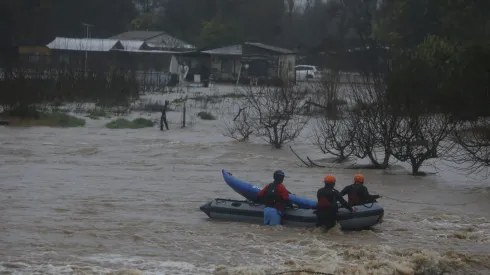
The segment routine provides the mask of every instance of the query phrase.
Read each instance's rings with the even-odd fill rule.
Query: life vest
[[[278,184],[272,183],[270,183],[265,193],[264,198],[264,204],[267,206],[275,206],[277,202],[281,199],[277,189]]]
[[[331,204],[328,198],[324,197],[323,197],[319,199],[318,204],[318,208],[328,208],[332,205]]]
[[[336,205],[335,197],[334,192],[333,185],[329,184],[325,184],[325,187],[321,188],[318,192],[320,193],[317,193],[318,197],[318,209],[334,209]]]
[[[352,206],[352,205],[356,205],[361,204],[361,196],[358,194],[359,192],[360,185],[358,184],[354,184],[349,191],[348,196],[348,204]]]
[[[348,204],[352,206],[353,205],[357,205],[361,203],[361,199],[359,195],[356,193],[353,192],[348,194]]]

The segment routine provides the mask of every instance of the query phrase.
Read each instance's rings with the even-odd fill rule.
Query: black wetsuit
[[[381,196],[377,195],[373,195],[369,194],[367,187],[366,187],[362,184],[352,184],[350,185],[345,187],[340,193],[341,196],[348,195],[348,202],[350,206],[360,205],[373,202]]]
[[[319,189],[317,192],[318,205],[316,210],[317,222],[316,227],[325,226],[328,230],[336,225],[336,216],[338,209],[337,201],[343,206],[351,211],[353,210],[348,204],[342,197],[332,184],[327,183],[324,187]]]

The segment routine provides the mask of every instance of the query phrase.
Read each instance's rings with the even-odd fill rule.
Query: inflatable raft
[[[223,169],[222,171],[223,177],[225,181],[233,190],[241,195],[250,201],[257,201],[258,194],[262,188],[256,185],[251,184],[234,177],[231,173]],[[293,194],[290,194],[289,197],[292,203],[297,205],[299,208],[306,209],[310,209],[316,207],[317,201],[315,200],[304,198],[299,197]]]
[[[214,219],[230,221],[238,221],[263,224],[263,210],[265,206],[248,201],[242,201],[218,198],[211,201],[200,207],[200,210],[204,212],[209,218]],[[382,222],[384,211],[380,204],[376,202],[364,205],[355,206],[355,212],[351,213],[347,209],[341,208],[337,214],[338,222],[343,230],[359,230],[368,228]],[[307,227],[316,227],[316,216],[313,209],[297,209],[285,208],[282,220],[283,225]]]

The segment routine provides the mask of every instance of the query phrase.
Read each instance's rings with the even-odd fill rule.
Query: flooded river
[[[350,170],[335,166],[327,169],[299,167],[299,162],[288,149],[274,150],[259,142],[240,144],[219,135],[217,126],[220,121],[198,121],[186,130],[178,127],[178,114],[169,114],[171,131],[160,132],[156,127],[142,130],[105,130],[102,121],[88,120],[86,127],[74,129],[32,128],[20,129],[0,127],[0,274],[272,274],[289,270],[304,270],[340,274],[445,274],[490,274],[490,193],[476,183],[468,184],[449,170],[424,178],[372,170]],[[227,169],[237,177],[262,185],[271,181],[273,170],[282,169],[287,172],[286,187],[298,195],[313,198],[325,173],[336,174],[339,189],[351,182],[354,174],[360,172],[365,174],[370,191],[386,196],[380,200],[385,208],[385,222],[370,231],[342,232],[336,228],[326,234],[318,230],[282,227],[270,228],[259,225],[211,221],[198,207],[215,197],[242,199],[223,182],[220,169]],[[299,154],[318,159],[320,155],[307,141],[299,139],[294,146]]]

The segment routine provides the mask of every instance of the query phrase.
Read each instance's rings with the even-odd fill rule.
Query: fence
[[[72,70],[68,70],[49,68],[39,68],[35,69],[31,68],[15,68],[11,70],[12,77],[16,78],[22,76],[27,79],[57,79],[61,76],[65,75],[69,73],[78,77],[91,75],[104,74],[109,75],[111,72],[101,72],[85,71],[82,69]],[[170,79],[170,73],[165,71],[145,71],[140,70],[134,71],[134,75],[140,87],[140,92],[154,92],[159,91],[165,87]],[[0,67],[0,81],[5,80],[5,70]]]
[[[150,92],[157,92],[164,88],[167,84],[170,79],[170,73],[163,71],[136,71],[135,75],[140,87],[140,91],[145,93]]]

